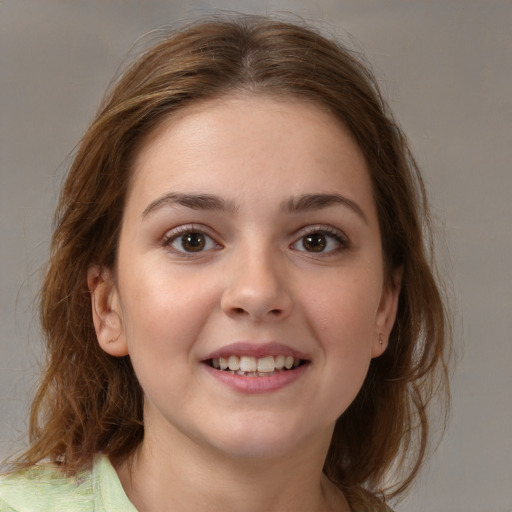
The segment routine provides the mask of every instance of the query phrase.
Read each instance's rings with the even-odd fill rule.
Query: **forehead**
[[[230,97],[223,97],[191,106],[166,119],[148,135],[136,154],[130,195],[148,200],[159,190],[189,191],[204,186],[214,193],[251,194],[261,191],[265,193],[286,189],[288,195],[299,193],[305,188],[317,188],[319,192],[328,192],[321,188],[343,186],[344,192],[358,194],[358,189],[371,187],[365,158],[345,126],[329,112],[313,103],[301,99],[258,96],[247,94],[241,94]]]

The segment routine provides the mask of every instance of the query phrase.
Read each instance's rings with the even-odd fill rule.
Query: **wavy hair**
[[[90,295],[86,284],[87,269],[94,264],[114,268],[119,231],[134,156],[147,135],[165,119],[192,104],[240,91],[276,97],[295,97],[312,101],[335,116],[351,133],[367,159],[377,207],[387,273],[400,266],[404,272],[396,322],[390,336],[388,348],[382,356],[373,360],[361,391],[345,413],[338,419],[324,468],[326,475],[349,495],[364,492],[396,496],[404,491],[417,473],[427,452],[429,428],[428,406],[438,393],[448,405],[447,357],[451,336],[443,295],[433,268],[431,223],[423,181],[403,133],[392,116],[366,63],[356,54],[305,25],[261,17],[242,17],[202,20],[168,34],[127,69],[111,89],[80,144],[62,190],[56,216],[49,263],[41,294],[40,315],[46,342],[46,362],[41,382],[31,408],[29,449],[18,459],[18,464],[30,466],[45,458],[59,463],[69,474],[89,465],[97,451],[121,460],[132,455],[144,436],[143,394],[128,357],[113,358],[100,349],[92,322]]]

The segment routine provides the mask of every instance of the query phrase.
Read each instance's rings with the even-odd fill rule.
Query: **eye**
[[[297,241],[293,243],[291,247],[295,250],[312,253],[332,253],[348,247],[348,242],[343,233],[333,228],[329,228],[318,228],[310,229],[303,234]]]
[[[163,244],[174,252],[181,253],[199,253],[220,248],[220,246],[212,237],[201,231],[193,229],[185,228],[178,231],[171,232],[164,240]]]

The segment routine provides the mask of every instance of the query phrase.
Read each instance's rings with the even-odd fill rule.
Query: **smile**
[[[258,394],[276,391],[289,386],[306,374],[311,366],[311,359],[309,355],[287,345],[276,342],[261,343],[240,341],[226,345],[208,354],[202,361],[202,367],[218,382],[237,392],[248,394]]]
[[[218,370],[229,373],[249,377],[267,377],[278,373],[296,368],[305,363],[305,361],[295,357],[281,354],[276,356],[271,355],[259,357],[231,355],[227,357],[212,358],[207,362],[210,366]]]

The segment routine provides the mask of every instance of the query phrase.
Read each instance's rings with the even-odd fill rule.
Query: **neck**
[[[116,468],[126,493],[139,512],[157,512],[164,511],[197,512],[207,510],[214,512],[232,512],[241,510],[252,512],[264,510],[268,512],[286,511],[303,512],[350,511],[348,504],[342,494],[322,473],[323,462],[328,448],[328,440],[313,441],[296,453],[264,458],[235,458],[203,446],[199,446],[188,438],[181,438],[180,442],[163,443],[156,436],[146,437],[131,462],[120,463]]]

